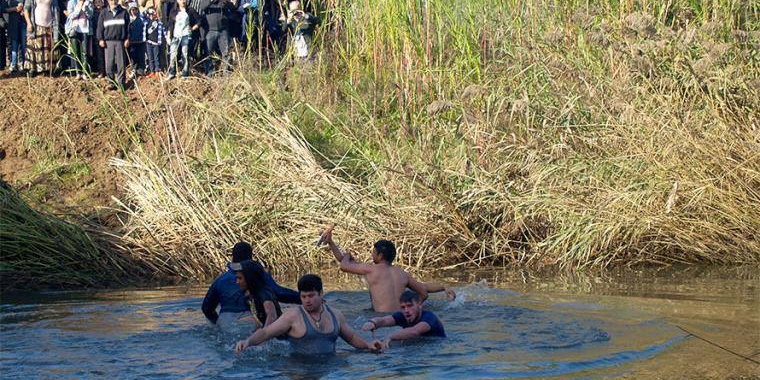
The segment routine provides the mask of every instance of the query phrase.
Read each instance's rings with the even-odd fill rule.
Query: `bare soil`
[[[109,89],[106,79],[96,78],[85,81],[70,77],[26,76],[1,73],[0,81],[0,177],[28,197],[54,209],[72,211],[72,207],[86,214],[98,207],[112,205],[112,197],[120,194],[120,180],[108,161],[113,157],[122,157],[134,147],[135,135],[149,145],[151,141],[148,136],[165,135],[169,110],[176,125],[182,125],[191,111],[185,106],[188,94],[200,99],[207,95],[211,86],[207,80],[194,77],[167,82],[159,79],[140,78],[132,83],[124,93]],[[182,97],[174,95],[179,92],[183,93]]]

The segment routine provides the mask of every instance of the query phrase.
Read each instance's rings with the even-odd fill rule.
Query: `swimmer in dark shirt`
[[[384,348],[388,348],[392,340],[404,340],[420,336],[439,337],[446,337],[445,331],[443,325],[436,315],[429,311],[423,310],[424,301],[421,301],[419,295],[412,291],[408,290],[403,292],[399,300],[400,304],[400,311],[387,316],[372,318],[362,326],[362,330],[369,331],[382,327],[398,326],[402,327],[402,330],[397,331],[388,336],[382,343]]]

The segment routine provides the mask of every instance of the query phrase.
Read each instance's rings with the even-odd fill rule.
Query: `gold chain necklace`
[[[321,330],[321,321],[324,311],[324,306],[321,305],[320,308],[321,310],[319,314],[319,318],[314,318],[308,311],[307,313],[314,323],[314,324],[317,329],[317,330]]]

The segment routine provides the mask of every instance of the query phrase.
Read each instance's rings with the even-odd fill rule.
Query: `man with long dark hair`
[[[202,304],[202,310],[207,319],[214,324],[233,323],[242,318],[250,316],[250,308],[247,302],[246,296],[237,283],[235,271],[230,267],[234,264],[253,259],[253,249],[248,242],[238,242],[232,249],[231,255],[232,263],[228,264],[228,270],[217,278],[209,288]],[[279,286],[268,272],[263,271],[262,276],[267,287],[273,290],[279,302],[296,304],[300,303],[299,293],[291,289]],[[216,308],[221,306],[218,314]]]
[[[282,313],[279,303],[273,289],[267,286],[265,278],[265,271],[261,264],[252,260],[245,260],[238,263],[232,263],[231,268],[235,271],[236,277],[236,281],[241,291],[245,292],[249,301],[252,306],[252,312],[256,318],[256,323],[259,328],[272,324]]]

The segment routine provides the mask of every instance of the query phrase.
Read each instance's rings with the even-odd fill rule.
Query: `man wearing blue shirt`
[[[410,290],[406,290],[402,294],[399,300],[400,304],[400,311],[387,316],[372,318],[362,326],[362,330],[369,331],[382,327],[397,326],[403,328],[388,336],[382,343],[384,348],[388,348],[391,340],[404,340],[420,336],[431,337],[446,337],[445,331],[443,325],[436,315],[429,311],[423,310],[424,301],[421,301],[418,294]]]
[[[236,282],[236,275],[228,263],[228,270],[217,278],[210,287],[203,301],[202,310],[207,319],[214,324],[220,321],[236,321],[241,318],[251,316],[251,310],[245,295]],[[267,271],[263,271],[267,287],[273,290],[279,302],[295,304],[300,304],[300,297],[299,292],[280,286]],[[237,263],[247,260],[252,260],[252,254],[253,250],[250,244],[246,242],[239,242],[232,248],[232,262]],[[221,307],[217,314],[217,306]]]

